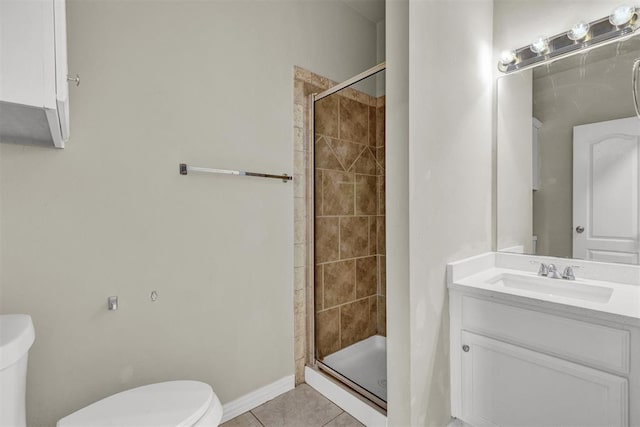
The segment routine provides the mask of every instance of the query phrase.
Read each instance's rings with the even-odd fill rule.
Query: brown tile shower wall
[[[384,97],[375,98],[352,89],[347,89],[317,102],[315,107],[315,320],[317,353],[320,358],[376,334],[386,335],[385,231],[384,178],[385,168]]]

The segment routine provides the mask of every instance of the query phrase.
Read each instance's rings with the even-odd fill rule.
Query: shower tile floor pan
[[[322,361],[327,366],[386,402],[387,398],[386,346],[386,337],[375,335],[364,340],[349,346],[337,352],[325,357]]]

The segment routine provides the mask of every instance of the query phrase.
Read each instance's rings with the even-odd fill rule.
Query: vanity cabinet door
[[[533,427],[554,426],[573,426],[577,427],[598,426],[628,426],[628,385],[626,379],[554,357],[471,333],[462,330],[461,339],[463,349],[461,353],[462,419],[475,427],[488,426],[529,426]]]

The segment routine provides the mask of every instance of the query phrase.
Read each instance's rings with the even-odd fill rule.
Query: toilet
[[[223,412],[222,405],[210,385],[197,381],[182,380],[158,383],[135,388],[110,396],[83,408],[59,420],[56,427],[96,427],[100,426],[123,427],[214,427],[219,425]],[[0,316],[0,427],[26,427],[25,402],[28,352],[35,339],[35,333],[31,317],[27,315],[13,314]]]
[[[211,427],[218,426],[221,420],[223,411],[221,403],[209,385],[198,381],[186,381],[182,380],[165,382],[147,385],[128,390],[112,395],[87,406],[57,421],[57,427],[95,427],[99,426],[138,427]]]
[[[26,396],[26,383],[28,352],[35,339],[35,333],[31,317],[27,315],[17,314],[0,315],[0,426],[22,427],[26,426],[25,400]]]

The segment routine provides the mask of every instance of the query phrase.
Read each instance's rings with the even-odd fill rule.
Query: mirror
[[[636,36],[517,73],[506,75],[498,80],[497,117],[496,129],[497,137],[497,250],[504,251],[611,262],[639,264],[640,260],[640,169],[640,120],[636,117],[632,95],[632,69],[634,60],[640,57],[640,37]]]

